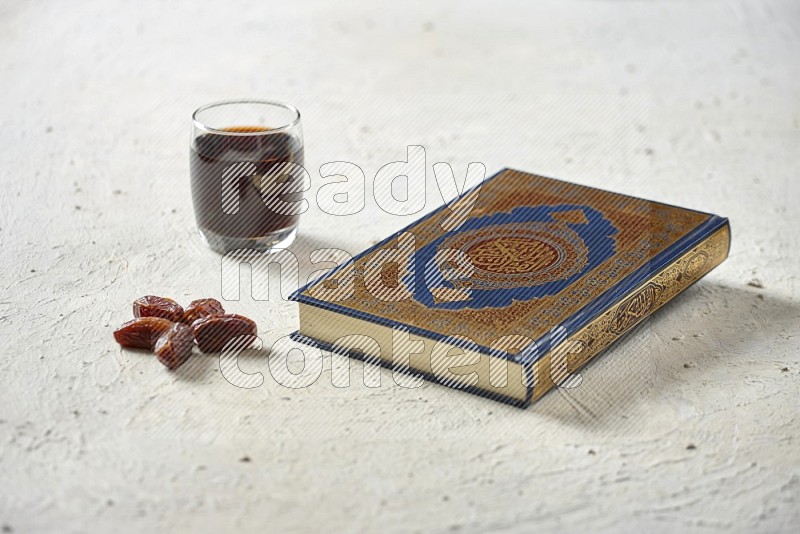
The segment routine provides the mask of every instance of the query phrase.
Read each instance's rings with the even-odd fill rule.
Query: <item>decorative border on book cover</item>
[[[553,325],[562,324],[572,334],[647,278],[723,225],[725,219],[701,212],[685,209],[512,170],[506,169],[483,182],[478,201],[465,224],[456,232],[442,232],[442,222],[450,213],[444,206],[357,256],[352,260],[294,293],[295,300],[381,324],[405,324],[412,333],[435,338],[450,335],[468,336],[483,348],[489,347],[500,329],[506,335],[544,336]],[[514,276],[529,277],[535,274],[501,272],[495,264],[477,274],[477,283],[492,285],[494,299],[479,310],[464,306],[454,309],[424,303],[427,297],[415,290],[413,299],[402,301],[383,301],[370,294],[364,283],[367,262],[399,242],[398,235],[405,231],[413,234],[416,248],[415,261],[419,262],[420,253],[435,248],[437,241],[459,243],[482,253],[487,266],[494,260],[483,240],[482,229],[505,226],[500,236],[506,240],[503,245],[530,237],[511,232],[519,226],[523,233],[541,232],[543,225],[560,225],[571,230],[561,235],[576,234],[588,247],[587,256],[575,238],[554,240],[547,246],[573,258],[581,267],[579,274],[560,266],[557,261],[548,266],[562,271],[537,274],[560,277],[536,286],[548,290],[526,296],[524,286],[505,296],[505,283]],[[353,285],[355,297],[333,303],[315,298],[309,288],[318,284],[327,287]],[[399,266],[393,274],[399,284],[408,273],[408,266]],[[600,232],[581,235],[587,221],[591,221]],[[425,286],[427,281],[417,280],[417,286]],[[605,251],[605,240],[614,245]],[[427,271],[416,264],[416,273]]]

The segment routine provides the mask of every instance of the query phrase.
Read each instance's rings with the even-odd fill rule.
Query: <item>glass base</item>
[[[262,252],[267,252],[271,249],[286,248],[293,242],[296,236],[297,226],[288,228],[262,236],[250,238],[240,238],[220,235],[206,229],[199,229],[199,233],[207,246],[217,253],[224,254],[231,251],[246,249]]]

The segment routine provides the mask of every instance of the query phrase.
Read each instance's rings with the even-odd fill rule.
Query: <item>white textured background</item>
[[[455,531],[791,532],[800,518],[800,284],[800,175],[800,4],[796,1],[375,2],[7,1],[0,2],[0,281],[0,521],[2,532]],[[400,389],[384,372],[382,388],[365,387],[354,364],[351,388],[334,388],[327,370],[313,387],[295,392],[269,378],[258,390],[239,390],[222,379],[215,357],[199,356],[173,375],[145,354],[118,349],[111,330],[130,317],[130,300],[147,292],[188,300],[220,294],[219,257],[202,247],[194,232],[188,180],[188,120],[192,109],[215,98],[268,97],[293,102],[302,110],[314,190],[320,186],[319,164],[338,159],[358,163],[371,178],[382,164],[404,158],[406,144],[424,144],[429,162],[448,161],[462,177],[469,161],[483,161],[491,171],[510,166],[730,216],[735,237],[730,260],[583,372],[584,383],[568,396],[555,392],[525,412],[430,384],[416,390]],[[311,208],[294,247],[307,277],[309,250],[332,245],[355,253],[412,220],[386,215],[368,198],[364,212],[340,219]],[[297,307],[274,296],[270,303],[245,298],[226,307],[257,318],[267,345],[296,328]],[[267,372],[266,358],[252,358],[242,367]],[[429,189],[429,210],[442,201]]]

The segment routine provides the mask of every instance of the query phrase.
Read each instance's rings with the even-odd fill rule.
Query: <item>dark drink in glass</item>
[[[213,104],[201,108],[193,115],[193,132],[190,153],[191,184],[195,215],[200,233],[210,248],[221,253],[238,249],[266,250],[285,247],[294,239],[302,205],[302,191],[306,174],[303,168],[304,151],[299,112],[289,105],[262,101],[235,101]]]

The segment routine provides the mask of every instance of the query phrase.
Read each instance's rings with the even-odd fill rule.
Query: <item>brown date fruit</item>
[[[159,317],[164,318],[173,322],[180,322],[183,320],[184,312],[183,308],[176,302],[168,298],[148,295],[136,299],[133,303],[133,311],[134,317]]]
[[[194,344],[194,338],[190,327],[181,323],[174,323],[170,328],[159,337],[155,344],[154,351],[159,361],[169,369],[172,370],[176,369],[186,362],[191,355]]]
[[[188,307],[186,307],[184,311],[183,322],[190,325],[196,320],[204,317],[218,315],[224,315],[225,311],[222,304],[218,300],[211,298],[193,300]]]
[[[246,317],[235,314],[228,314],[216,316],[208,316],[197,320],[192,323],[191,328],[198,346],[202,352],[220,352],[230,340],[242,336],[250,336],[254,339],[257,334],[257,328],[255,322]]]
[[[125,323],[114,331],[114,338],[121,346],[129,348],[140,348],[152,350],[160,336],[169,329],[174,323],[166,319],[158,317],[140,317]]]

